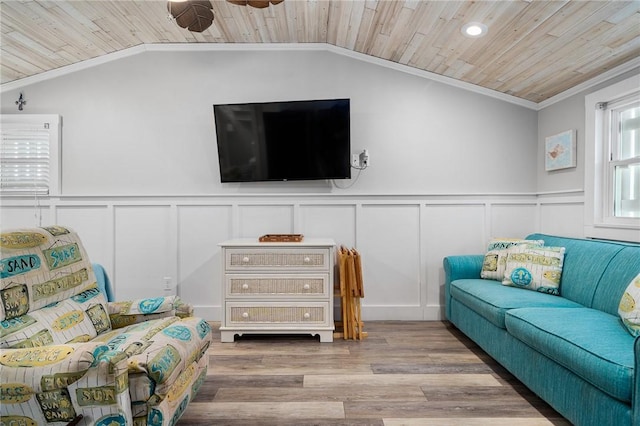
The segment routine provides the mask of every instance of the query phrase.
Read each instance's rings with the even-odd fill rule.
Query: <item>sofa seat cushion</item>
[[[618,317],[591,308],[523,308],[507,311],[505,321],[508,332],[513,336],[613,397],[623,402],[630,403],[632,395],[634,360],[634,339],[623,327]]]
[[[452,282],[450,288],[451,297],[455,299],[482,316],[495,325],[501,328],[505,329],[505,313],[511,309],[525,307],[553,307],[582,308],[582,305],[561,297],[530,291],[524,291],[518,288],[506,286],[497,281],[478,279],[460,279]]]

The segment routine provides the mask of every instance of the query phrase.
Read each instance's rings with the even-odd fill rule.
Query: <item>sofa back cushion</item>
[[[58,226],[40,228],[28,228],[3,231],[0,236],[0,347],[20,347],[37,346],[87,340],[111,329],[105,297],[98,289],[95,276],[89,259],[77,234],[70,229]]]
[[[633,253],[640,254],[640,246],[631,244],[598,240],[591,240],[553,236],[542,234],[532,234],[526,238],[536,240],[541,239],[545,241],[545,246],[556,246],[565,247],[564,264],[560,284],[560,295],[587,307],[594,308],[616,315],[619,302],[626,287],[633,276],[638,273],[638,264],[626,258]],[[624,271],[624,266],[637,270]],[[623,253],[626,249],[630,250],[629,255]]]
[[[633,278],[640,273],[640,246],[628,246],[619,251],[617,255],[612,260],[602,277],[594,295],[593,308],[609,313],[613,315],[618,315],[619,304],[626,289]]]

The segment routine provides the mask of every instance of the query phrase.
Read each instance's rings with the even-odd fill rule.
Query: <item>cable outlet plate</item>
[[[368,150],[364,149],[361,153],[357,154],[352,154],[351,162],[351,166],[354,168],[362,169],[367,168],[370,164],[369,159],[369,155]]]

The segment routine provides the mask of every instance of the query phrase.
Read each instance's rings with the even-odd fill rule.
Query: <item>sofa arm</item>
[[[450,286],[451,282],[460,279],[480,278],[484,256],[482,255],[458,255],[456,256],[448,256],[443,259],[443,264],[445,275],[445,315],[447,319],[451,319],[450,300]]]
[[[108,303],[109,314],[113,329],[116,329],[154,319],[165,318],[173,316],[184,318],[193,316],[193,306],[183,301],[177,296],[160,297],[139,299],[129,301],[113,302]]]
[[[15,349],[2,349],[0,357],[0,377],[3,404],[0,404],[0,417],[8,417],[17,416],[23,419],[31,420],[30,424],[47,424],[51,422],[71,422],[84,418],[94,422],[99,419],[117,420],[121,418],[127,422],[115,424],[131,424],[130,403],[128,388],[128,368],[126,355],[122,352],[110,350],[108,346],[99,342],[88,342]]]
[[[443,263],[447,284],[459,279],[480,278],[484,256],[482,255],[461,255],[459,256],[448,256],[444,258]]]

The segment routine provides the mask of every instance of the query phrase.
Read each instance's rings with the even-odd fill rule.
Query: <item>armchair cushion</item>
[[[121,417],[126,420],[119,407],[129,405],[126,357],[112,351],[105,345],[92,342],[81,344],[53,345],[34,348],[12,349],[4,349],[0,358],[0,376],[2,380],[0,387],[0,415],[4,423],[9,424],[14,421],[18,424],[49,424],[53,422],[70,422],[80,415],[84,417],[87,424],[99,424],[99,422]]]
[[[176,316],[182,318],[192,317],[193,311],[192,305],[185,303],[179,297],[175,296],[138,299],[132,301],[114,302],[108,303],[108,310],[113,330],[150,320],[172,317]]]
[[[65,300],[52,303],[40,309],[21,316],[0,322],[0,348],[8,347],[17,348],[35,347],[52,344],[59,344],[89,341],[100,334],[111,330],[111,324],[107,311],[106,299],[95,285],[80,293]]]
[[[13,319],[84,292],[87,288],[96,286],[96,279],[90,262],[82,244],[76,233],[64,227],[53,226],[42,228],[17,230],[1,234],[0,243],[2,250],[2,258],[0,262],[0,321]]]
[[[91,264],[80,240],[76,233],[64,227],[53,227],[17,230],[0,234],[0,244],[2,256],[0,260],[0,347],[27,347],[87,341],[111,329],[105,296],[98,290]]]

